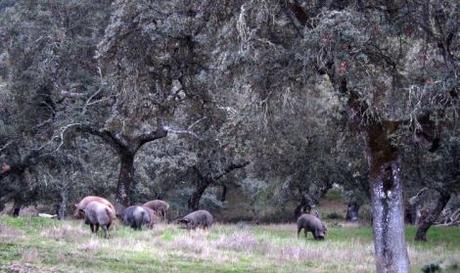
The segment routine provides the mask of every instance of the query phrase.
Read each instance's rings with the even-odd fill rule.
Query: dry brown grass
[[[306,240],[303,235],[297,239],[295,224],[267,225],[254,226],[248,225],[216,225],[208,230],[189,231],[180,229],[176,225],[160,224],[151,230],[136,231],[120,226],[114,227],[111,239],[104,239],[102,234],[91,234],[89,227],[75,221],[55,222],[50,221],[50,225],[43,225],[43,230],[20,232],[6,226],[0,228],[9,232],[8,244],[16,243],[22,247],[19,258],[12,256],[9,266],[16,266],[15,272],[48,272],[39,270],[50,268],[52,273],[55,267],[64,272],[113,272],[114,268],[121,272],[211,272],[215,270],[242,272],[335,272],[339,273],[350,272],[375,272],[370,227],[332,227],[326,241],[314,241],[310,235]],[[442,261],[445,268],[451,268],[460,263],[454,257],[460,256],[460,247],[447,247],[449,242],[441,241],[429,247],[425,245],[409,243],[409,252],[413,268],[419,269],[424,265],[435,260]]]
[[[24,234],[24,232],[18,229],[14,228],[12,228],[3,224],[0,224],[0,240],[3,236],[3,238],[12,237],[16,237],[23,236]]]
[[[69,224],[65,224],[61,226],[55,226],[45,230],[41,232],[41,235],[45,237],[53,239],[57,241],[76,242],[80,241],[82,237],[83,238],[87,236],[87,231],[82,230],[80,227],[71,225]]]
[[[40,261],[40,256],[38,250],[35,248],[29,248],[31,249],[25,249],[22,253],[21,263],[36,263]]]
[[[10,265],[3,268],[8,271],[5,272],[14,273],[57,273],[58,271],[54,269],[50,268],[46,268],[46,269],[30,264],[17,263],[13,263]],[[0,269],[2,269],[1,266]]]

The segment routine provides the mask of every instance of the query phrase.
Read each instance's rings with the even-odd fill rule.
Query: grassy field
[[[295,225],[216,225],[208,231],[199,230],[190,232],[180,229],[174,225],[158,225],[154,229],[137,232],[118,225],[114,228],[111,239],[105,239],[100,236],[91,235],[88,227],[77,221],[59,221],[35,217],[24,217],[14,218],[0,215],[0,272],[99,272],[277,272],[344,272],[374,272],[373,248],[371,239],[372,233],[370,227],[329,227],[329,232],[325,241],[314,241],[311,236],[307,239],[296,239]],[[454,268],[460,264],[460,228],[432,228],[428,235],[430,243],[417,243],[409,239],[409,251],[413,272],[420,272],[423,266],[431,262],[441,262],[445,272],[460,272],[460,268]],[[415,230],[410,226],[407,231],[408,238],[413,238]]]

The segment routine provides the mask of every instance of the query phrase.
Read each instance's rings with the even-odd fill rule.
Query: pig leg
[[[109,238],[110,234],[109,236],[108,227],[105,225],[103,225],[101,226],[104,232],[104,238]]]
[[[297,238],[299,238],[300,233],[302,229],[301,227],[298,227],[297,232]]]
[[[94,225],[90,223],[90,228],[92,233],[96,232],[95,231],[95,226]]]
[[[95,224],[95,232],[97,233],[99,229],[99,224]]]
[[[305,238],[307,238],[308,231],[305,227],[304,230]]]

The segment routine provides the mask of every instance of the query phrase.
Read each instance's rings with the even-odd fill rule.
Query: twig
[[[192,131],[188,130],[175,129],[168,126],[164,126],[163,128],[169,133],[178,134],[187,134],[191,135],[196,138],[200,140],[204,140],[202,138]]]
[[[53,152],[57,152],[62,146],[64,143],[64,135],[67,130],[71,128],[76,126],[80,126],[82,124],[78,123],[72,123],[67,125],[62,128],[59,136],[60,140],[60,142],[58,146]],[[52,141],[54,138],[51,140]]]
[[[199,119],[193,123],[189,126],[188,127],[189,131],[191,129],[196,125],[202,121],[206,119],[207,119],[206,115],[205,117],[203,117]]]
[[[7,147],[13,143],[13,141],[11,140],[9,141],[1,148],[0,147],[0,152],[1,152],[7,148]]]
[[[98,100],[94,102],[90,102],[102,91],[103,79],[103,77],[102,72],[100,67],[98,65],[98,73],[100,80],[100,86],[98,90],[92,95],[88,98],[84,106],[82,111],[82,115],[84,115],[86,113],[88,106],[95,104],[99,102],[104,101],[104,99]]]

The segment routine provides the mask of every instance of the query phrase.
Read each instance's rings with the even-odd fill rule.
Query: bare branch
[[[83,93],[79,93],[73,92],[62,90],[60,94],[62,97],[71,98],[80,98],[85,96],[85,94]]]
[[[199,119],[193,123],[189,126],[188,125],[188,130],[192,129],[192,128],[202,121],[206,119],[207,119],[206,115],[205,117],[203,117]]]
[[[239,162],[235,163],[233,162],[224,169],[221,173],[211,178],[215,181],[219,179],[225,175],[237,169],[243,168],[250,164],[250,162],[248,161],[242,161],[244,162]]]
[[[100,137],[102,139],[110,145],[116,150],[118,151],[123,150],[127,148],[125,143],[124,143],[112,133],[106,130],[102,129],[98,129],[93,127],[89,125],[81,124],[76,124],[75,126],[77,130],[82,132],[91,134],[92,135]]]
[[[204,140],[201,137],[192,131],[188,130],[185,130],[172,128],[168,126],[164,126],[163,128],[169,133],[176,134],[187,134],[192,136],[199,140]]]
[[[98,73],[100,80],[100,88],[92,95],[88,98],[84,106],[82,111],[82,115],[84,115],[86,113],[87,109],[87,107],[102,101],[108,100],[108,98],[99,100],[92,102],[91,101],[97,96],[101,93],[102,89],[103,81],[103,77],[101,68],[98,65]]]
[[[143,146],[146,143],[162,138],[166,137],[169,132],[168,128],[166,127],[161,127],[156,130],[142,135],[137,138],[137,143],[135,149],[136,150],[137,150]]]
[[[4,151],[7,147],[13,143],[12,139],[11,141],[8,141],[4,146],[0,148],[0,153]]]
[[[55,152],[59,150],[62,146],[64,143],[64,139],[66,131],[74,127],[81,125],[80,123],[72,123],[74,124],[69,124],[63,127],[60,131],[61,131],[59,135],[60,141],[59,145],[57,147],[53,152]]]

